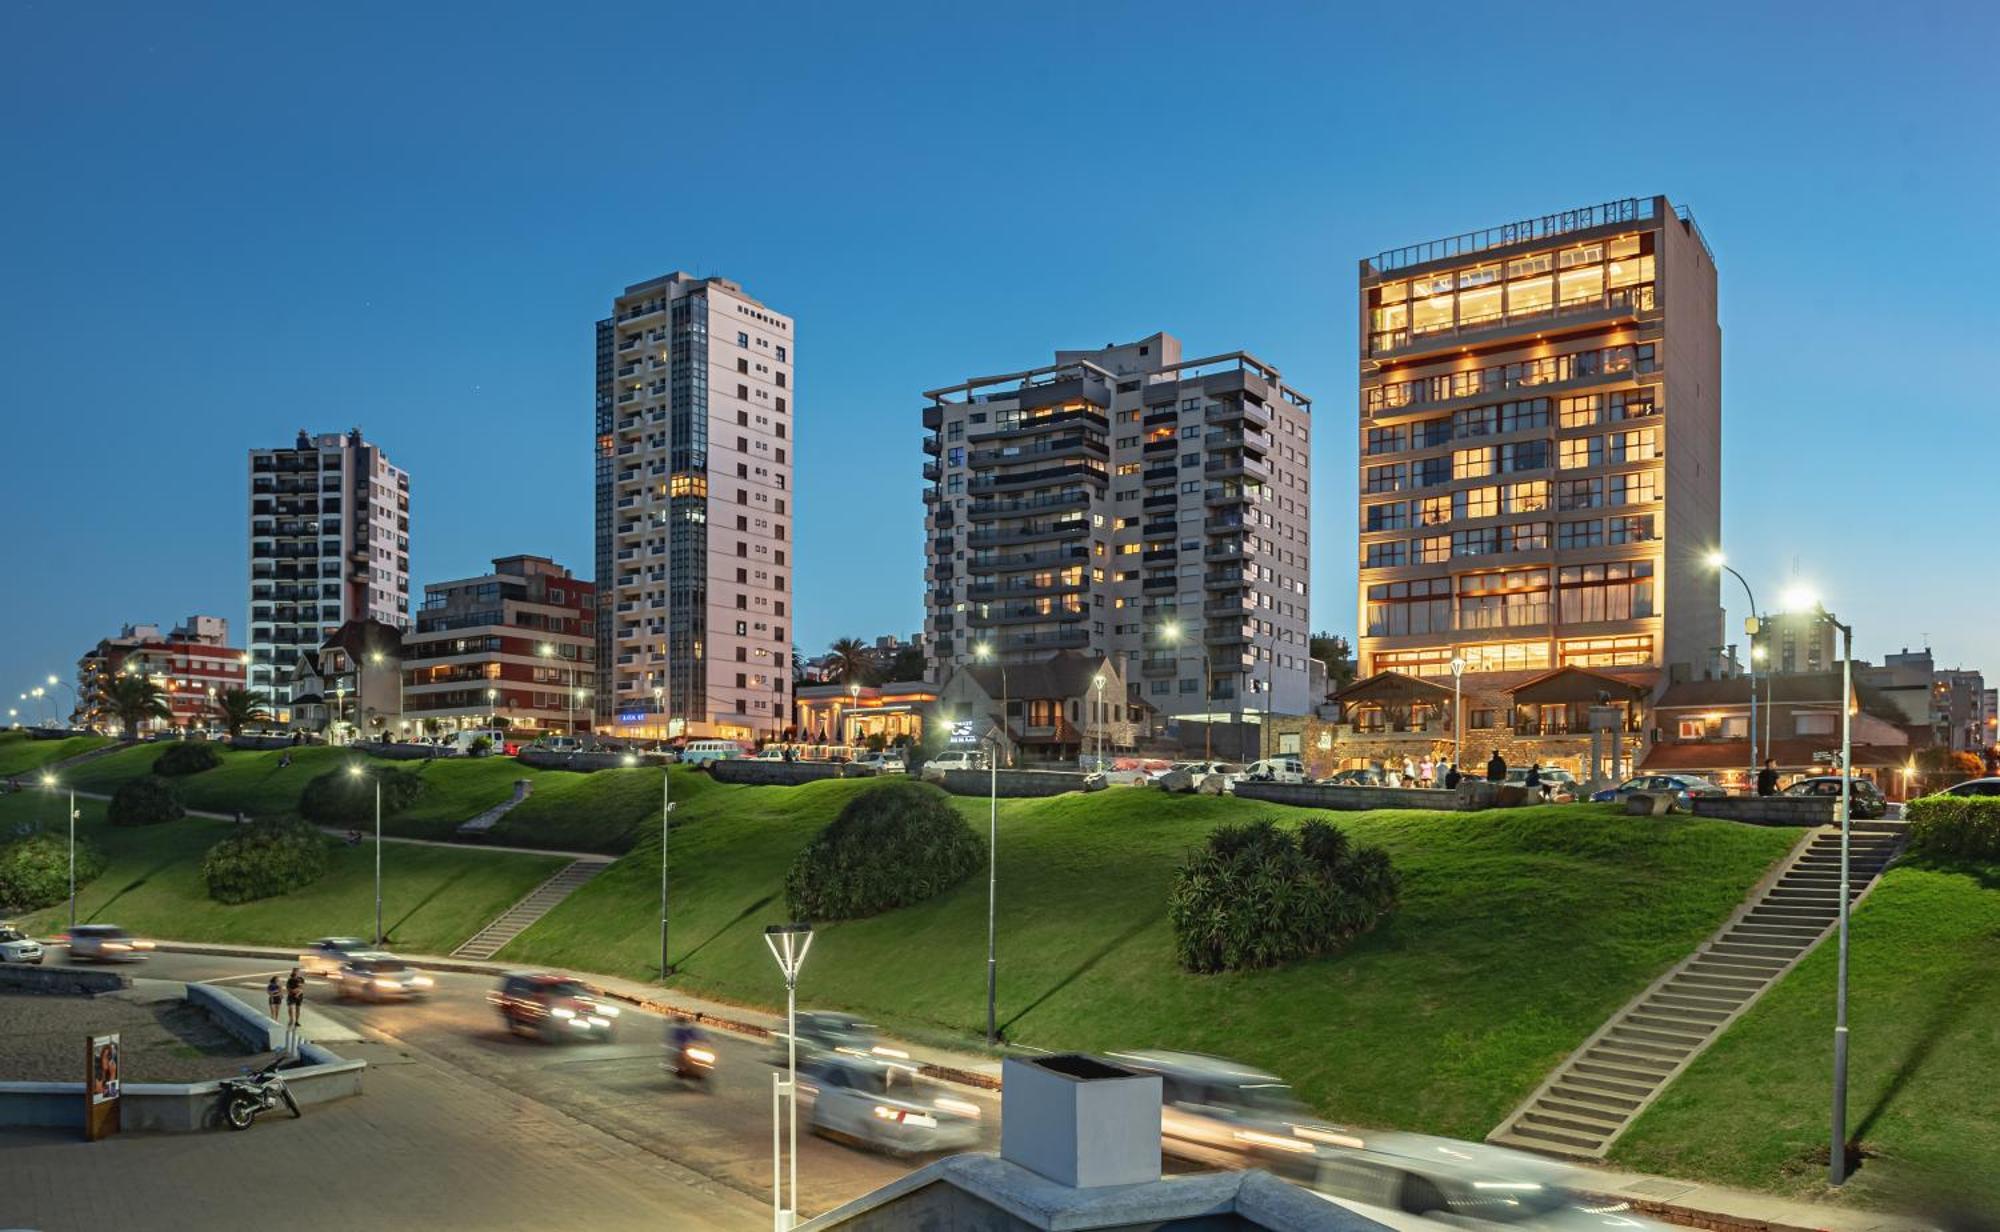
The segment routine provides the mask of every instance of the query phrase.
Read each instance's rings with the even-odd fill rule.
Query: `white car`
[[[359,937],[339,936],[321,938],[311,943],[298,957],[297,964],[305,974],[332,978],[345,963],[358,954],[371,953],[376,949],[373,944]]]
[[[1308,781],[1302,762],[1294,757],[1278,757],[1255,762],[1244,768],[1240,781],[1269,782],[1284,784],[1303,784]]]
[[[1530,1227],[1568,1232],[1649,1232],[1666,1226],[1634,1215],[1623,1205],[1584,1193],[1581,1173],[1549,1159],[1489,1145],[1407,1133],[1378,1133],[1356,1130],[1319,1136],[1315,1155],[1290,1157],[1278,1171],[1335,1204],[1401,1232],[1429,1232],[1433,1229],[1490,1229]]]
[[[981,1114],[978,1104],[943,1093],[904,1063],[843,1055],[823,1058],[800,1073],[813,1098],[809,1121],[813,1132],[899,1155],[961,1150],[976,1146],[980,1138]]]
[[[42,946],[35,940],[11,924],[0,924],[0,962],[40,965],[43,961],[44,953]]]
[[[903,755],[894,753],[870,752],[855,758],[853,764],[857,766],[874,770],[878,774],[890,774],[903,773],[907,770]]]
[[[954,770],[986,770],[987,766],[985,754],[977,750],[947,750],[924,762],[923,777],[941,776],[944,772]]]

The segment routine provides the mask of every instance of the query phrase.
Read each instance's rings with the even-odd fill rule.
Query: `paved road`
[[[550,1046],[505,1032],[485,998],[495,983],[489,977],[437,972],[435,994],[420,1003],[377,1005],[338,1002],[322,983],[309,989],[307,1033],[354,1035],[383,1046],[383,1055],[416,1067],[426,1088],[453,1086],[490,1090],[507,1105],[503,1119],[530,1112],[554,1125],[572,1124],[685,1174],[684,1179],[769,1219],[772,1068],[764,1042],[716,1036],[719,1063],[710,1090],[687,1090],[661,1070],[665,1020],[628,1007],[613,1043]],[[887,1157],[807,1135],[802,1122],[799,1170],[804,1210],[813,1214],[871,1190],[924,1161]],[[269,960],[161,952],[145,966],[148,977],[213,982],[244,989],[257,999],[275,966]],[[465,1127],[436,1152],[423,1148],[383,1161],[401,1185],[456,1163],[435,1157],[448,1150],[479,1150],[486,1136],[517,1143],[519,1130],[502,1124]],[[268,1127],[260,1124],[250,1135],[185,1140],[171,1157],[233,1150]],[[351,1105],[391,1104],[376,1095],[402,1067],[387,1067],[367,1078],[368,1093],[347,1103],[308,1111],[309,1120]],[[998,1104],[991,1093],[953,1089],[952,1094],[981,1104],[988,1127],[986,1148],[997,1147]],[[370,1108],[371,1121],[386,1122],[392,1113]],[[579,1173],[575,1186],[595,1183]]]

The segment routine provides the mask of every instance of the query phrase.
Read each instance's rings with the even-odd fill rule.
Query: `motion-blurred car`
[[[959,1150],[977,1145],[982,1116],[977,1105],[942,1092],[938,1085],[920,1077],[911,1066],[874,1058],[829,1054],[800,1072],[801,1082],[813,1098],[808,1119],[812,1132],[898,1155]]]
[[[352,956],[376,950],[373,944],[361,938],[349,936],[322,937],[310,943],[298,957],[297,964],[304,974],[332,978]]]
[[[1579,785],[1575,777],[1570,771],[1557,767],[1541,767],[1538,776],[1547,798],[1552,802],[1571,802],[1579,797]],[[1528,772],[1528,767],[1514,767],[1507,771],[1505,783],[1516,786],[1525,786]]]
[[[1401,1230],[1485,1228],[1531,1228],[1586,1232],[1591,1229],[1643,1232],[1665,1226],[1630,1215],[1622,1204],[1592,1197],[1578,1189],[1579,1173],[1551,1160],[1503,1148],[1409,1133],[1357,1133],[1340,1142],[1321,1146],[1304,1169],[1291,1169],[1292,1177],[1326,1199],[1388,1227]]]
[[[1856,819],[1869,820],[1884,817],[1888,811],[1887,800],[1872,781],[1854,776],[1850,793],[1850,816]],[[1837,801],[1841,794],[1842,779],[1838,774],[1800,779],[1786,787],[1782,793],[1784,797],[1830,798]]]
[[[587,1038],[605,1041],[612,1039],[620,1011],[573,978],[557,974],[533,972],[518,972],[505,975],[499,988],[488,995],[509,1031],[536,1035],[549,1043],[574,1038]]]
[[[1340,786],[1374,787],[1383,785],[1384,780],[1381,772],[1370,768],[1350,768],[1338,772],[1324,781],[1327,785]]]
[[[1963,781],[1944,790],[1943,794],[1964,797],[2000,797],[2000,777],[1987,777]]]
[[[411,967],[401,959],[384,952],[365,952],[353,955],[330,976],[337,995],[342,999],[356,998],[376,1001],[399,1000],[428,994],[435,980]]]
[[[796,1014],[799,1065],[834,1054],[856,1057],[908,1061],[907,1051],[881,1044],[874,1025],[848,1014],[824,1011],[803,1011]],[[789,1057],[786,1032],[779,1030],[773,1032],[769,1058],[773,1064],[786,1065]]]
[[[1299,1157],[1311,1157],[1321,1136],[1343,1132],[1318,1120],[1296,1099],[1290,1087],[1279,1078],[1237,1062],[1203,1054],[1169,1051],[1111,1053],[1108,1059],[1125,1068],[1159,1076],[1162,1084],[1162,1150],[1167,1154],[1205,1163],[1230,1166],[1248,1159],[1279,1171]]]
[[[1635,775],[1614,787],[1598,791],[1591,796],[1593,802],[1614,802],[1624,800],[1636,794],[1660,795],[1671,794],[1679,807],[1687,809],[1693,797],[1727,797],[1728,791],[1709,780],[1696,776],[1680,774]]]
[[[44,956],[43,947],[35,940],[11,924],[0,923],[0,962],[40,965]]]
[[[123,927],[107,924],[81,924],[55,939],[67,943],[71,959],[99,962],[132,962],[146,960],[154,948],[153,941],[135,938]]]

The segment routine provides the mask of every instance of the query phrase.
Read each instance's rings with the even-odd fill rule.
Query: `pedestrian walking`
[[[1545,801],[1549,793],[1541,778],[1539,762],[1534,762],[1530,767],[1525,777],[1524,785],[1528,790],[1537,792]]]
[[[267,994],[269,1005],[269,1014],[274,1022],[279,1020],[284,996],[283,987],[278,976],[274,973],[267,982]]]
[[[1401,771],[1402,780],[1405,785],[1415,785],[1417,781],[1417,773],[1414,763],[1407,756],[1403,759]]]
[[[1505,781],[1507,770],[1507,764],[1500,751],[1496,749],[1487,763],[1486,772],[1487,780],[1492,783],[1501,783]]]
[[[1444,787],[1448,790],[1456,790],[1461,782],[1463,777],[1458,767],[1454,764],[1446,764],[1443,781]]]
[[[295,1029],[299,1026],[300,1018],[305,992],[305,979],[298,967],[293,967],[285,984],[285,997],[288,1014],[288,1026]]]
[[[1417,779],[1419,787],[1430,788],[1435,783],[1436,765],[1427,754],[1417,765]]]
[[[1779,776],[1774,763],[1774,759],[1766,758],[1757,778],[1756,790],[1758,797],[1768,797],[1776,795]]]

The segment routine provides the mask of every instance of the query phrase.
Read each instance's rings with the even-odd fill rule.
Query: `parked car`
[[[0,923],[0,963],[42,964],[44,955],[43,947],[34,939],[11,924]]]
[[[108,924],[80,924],[58,939],[67,942],[71,959],[98,962],[131,962],[146,960],[154,948],[153,941],[135,938],[122,927]]]
[[[1380,771],[1370,768],[1351,768],[1340,771],[1324,781],[1326,784],[1336,786],[1353,786],[1378,787],[1384,785],[1384,777]]]
[[[488,996],[509,1031],[537,1035],[548,1043],[581,1037],[607,1041],[613,1037],[620,1011],[576,979],[556,973],[514,972],[503,977],[500,987]]]
[[[1850,793],[1850,817],[1865,820],[1883,818],[1888,812],[1888,801],[1872,781],[1854,776]],[[1837,800],[1841,794],[1841,775],[1811,776],[1798,780],[1785,788],[1781,795],[1789,797],[1831,798]]]
[[[986,756],[983,751],[975,749],[945,750],[926,761],[921,774],[926,778],[936,778],[950,770],[984,770],[988,769]]]
[[[739,758],[743,756],[742,746],[734,740],[705,739],[688,742],[682,750],[681,763],[693,766],[708,765],[715,761]]]
[[[385,952],[363,952],[351,956],[330,976],[340,999],[358,998],[374,1001],[399,1000],[424,995],[433,987],[434,979],[410,967],[403,960]]]
[[[1254,762],[1246,767],[1240,776],[1241,780],[1287,784],[1302,784],[1308,781],[1302,760],[1294,756],[1280,756]]]
[[[902,754],[894,752],[867,752],[855,758],[853,764],[873,770],[878,774],[905,773],[906,764]]]
[[[881,1044],[874,1025],[849,1014],[824,1011],[801,1011],[796,1015],[798,1056],[801,1064],[832,1054],[906,1061],[909,1055],[902,1050]],[[784,1065],[790,1059],[786,1034],[781,1030],[773,1032],[769,1058],[773,1064]]]
[[[1553,802],[1570,802],[1578,798],[1580,786],[1574,775],[1566,769],[1545,766],[1540,769],[1539,777],[1547,799]],[[1504,782],[1516,786],[1525,786],[1528,767],[1509,768]]]
[[[1355,1132],[1323,1145],[1311,1157],[1299,1156],[1295,1166],[1277,1169],[1329,1200],[1389,1228],[1410,1232],[1439,1228],[1519,1228],[1647,1232],[1667,1226],[1634,1216],[1622,1205],[1584,1192],[1578,1172],[1555,1161],[1499,1147],[1410,1133]]]
[[[800,1078],[812,1097],[809,1120],[812,1132],[898,1155],[960,1150],[977,1145],[981,1126],[979,1105],[944,1093],[936,1084],[920,1077],[912,1067],[878,1059],[831,1054],[802,1070]]]
[[[1678,806],[1687,810],[1693,797],[1726,797],[1728,793],[1726,789],[1702,777],[1682,774],[1635,775],[1614,787],[1598,791],[1590,797],[1595,802],[1621,801],[1635,794],[1672,794]]]
[[[297,964],[304,974],[331,978],[349,959],[358,954],[375,950],[373,944],[361,938],[349,936],[322,937],[311,943],[298,957]]]
[[[534,741],[529,747],[534,749],[560,753],[574,753],[583,751],[585,747],[584,741],[574,736],[564,736],[556,735],[543,737]]]
[[[1176,763],[1169,769],[1188,772],[1198,787],[1203,779],[1212,775],[1221,777],[1222,788],[1225,792],[1232,791],[1237,781],[1242,777],[1243,767],[1237,764],[1219,761],[1202,760]]]
[[[1943,794],[1964,797],[2000,797],[2000,777],[1987,777],[1963,781],[1944,790]]]

